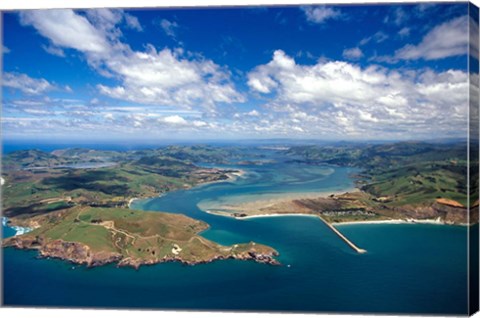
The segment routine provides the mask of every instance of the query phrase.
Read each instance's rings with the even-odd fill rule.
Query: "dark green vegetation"
[[[13,152],[7,155],[2,157],[2,171],[5,171],[29,168],[44,167],[57,166],[62,165],[68,163],[64,158],[53,155],[53,154],[44,152],[39,150],[34,149],[32,150],[24,150]]]
[[[173,190],[192,187],[197,184],[228,179],[229,170],[209,169],[200,168],[188,160],[182,160],[164,155],[163,150],[147,150],[135,152],[123,152],[101,151],[82,149],[68,149],[46,153],[38,150],[14,152],[4,156],[2,177],[6,180],[3,189],[3,206],[5,215],[10,217],[14,216],[27,217],[75,205],[81,205],[111,207],[127,206],[129,200],[135,197],[142,198],[155,196]],[[165,152],[169,152],[171,148],[166,148]],[[87,164],[91,168],[83,168]],[[109,167],[104,165],[110,163]]]
[[[362,168],[363,172],[357,176],[359,184],[364,191],[378,197],[389,197],[388,201],[394,204],[400,204],[418,203],[427,201],[432,202],[439,198],[446,198],[454,200],[466,205],[467,193],[466,185],[467,171],[467,144],[432,144],[412,142],[364,146],[314,147],[292,147],[287,154],[303,157],[306,162],[314,164],[326,163],[347,166],[353,166]]]
[[[334,146],[296,146],[289,149],[286,153],[294,160],[301,161],[311,164],[332,164],[344,166],[352,166],[362,168],[362,172],[356,176],[358,187],[368,195],[368,200],[362,200],[362,204],[367,204],[366,209],[381,216],[398,217],[422,217],[434,218],[439,217],[455,223],[465,223],[467,219],[466,215],[467,197],[467,143],[443,144],[438,144],[418,142],[402,142],[398,143],[375,145],[357,145],[353,144]],[[339,212],[336,219],[346,219],[353,217],[346,214],[343,218]],[[449,213],[453,208],[458,210],[456,214]],[[471,176],[473,180],[478,180],[478,174]],[[478,167],[478,161],[470,163]]]
[[[227,163],[231,160],[237,159],[241,157],[239,152],[240,148],[238,147],[215,147],[207,145],[195,145],[193,146],[171,146],[158,150],[163,156],[166,156],[180,160],[186,160],[190,162],[198,162],[221,163]]]
[[[116,262],[120,265],[138,267],[143,264],[152,264],[169,261],[178,261],[188,264],[195,264],[209,262],[219,259],[241,259],[273,264],[278,263],[271,257],[278,253],[269,247],[251,242],[247,244],[236,244],[232,246],[222,246],[197,235],[209,227],[206,223],[192,219],[182,215],[156,212],[147,212],[116,208],[104,208],[76,207],[70,209],[33,217],[28,222],[38,228],[20,237],[13,237],[5,241],[5,246],[14,246],[19,248],[38,249],[42,256],[55,257],[69,260],[75,263],[93,266]]]
[[[6,183],[2,186],[2,199],[3,211],[13,224],[35,228],[31,233],[5,240],[4,245],[38,250],[43,257],[55,257],[93,266],[114,262],[120,265],[137,266],[169,261],[178,261],[188,264],[195,264],[230,258],[273,264],[279,263],[272,257],[278,253],[269,247],[254,243],[221,246],[196,234],[208,228],[208,224],[177,214],[157,213],[129,210],[127,206],[130,199],[152,197],[172,190],[188,188],[200,184],[228,179],[235,170],[227,170],[199,167],[192,162],[224,162],[225,158],[235,158],[234,150],[223,150],[219,148],[194,146],[188,147],[169,147],[153,150],[132,151],[124,152],[91,150],[78,148],[58,150],[48,153],[38,150],[18,151],[6,155],[2,162],[2,177]]]
[[[176,214],[148,213],[127,209],[129,199],[155,196],[172,190],[188,188],[203,183],[229,179],[232,170],[202,168],[196,165],[200,162],[217,163],[260,164],[267,163],[260,147],[171,146],[160,149],[122,152],[79,149],[58,150],[48,153],[37,150],[19,151],[8,154],[2,159],[2,199],[3,211],[13,224],[35,228],[34,232],[7,240],[5,244],[23,248],[37,248],[42,255],[56,257],[94,266],[111,262],[137,267],[141,264],[150,264],[167,261],[179,261],[192,264],[227,258],[250,259],[260,262],[274,264],[275,251],[268,247],[253,243],[224,247],[203,238],[197,234],[207,228],[207,224]],[[243,211],[241,216],[275,213],[307,213],[320,215],[329,222],[399,219],[437,219],[449,223],[467,223],[467,144],[432,144],[417,142],[403,142],[383,145],[349,144],[325,146],[294,146],[267,150],[277,152],[276,156],[313,165],[325,164],[358,167],[362,171],[354,178],[361,191],[323,198],[294,200]],[[472,180],[478,180],[478,175],[471,175]],[[471,165],[479,165],[475,160]]]

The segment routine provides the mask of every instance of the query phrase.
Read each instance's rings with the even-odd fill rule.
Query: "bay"
[[[134,201],[131,208],[184,214],[207,222],[211,227],[201,235],[223,245],[254,241],[272,246],[279,251],[281,266],[276,266],[231,260],[193,266],[170,263],[142,267],[138,270],[111,265],[95,268],[73,265],[62,260],[38,259],[35,251],[24,251],[8,248],[3,250],[4,304],[8,306],[38,306],[116,308],[144,308],[275,311],[451,314],[467,314],[467,227],[424,224],[359,224],[338,226],[339,230],[360,247],[368,250],[366,254],[356,254],[317,218],[305,216],[270,217],[240,220],[205,213],[200,207],[204,204],[219,204],[284,196],[289,193],[333,192],[353,188],[352,174],[357,173],[357,169],[328,166],[311,166],[278,160],[264,165],[245,165],[238,167],[246,171],[245,176],[236,180],[205,185],[186,190],[175,191],[158,198]],[[4,228],[4,236],[9,229]]]

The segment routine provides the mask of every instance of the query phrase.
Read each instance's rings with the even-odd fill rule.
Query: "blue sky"
[[[369,5],[266,7],[199,9],[154,9],[130,10],[108,9],[80,10],[32,10],[3,13],[3,101],[2,128],[4,138],[15,139],[53,138],[70,140],[145,139],[151,140],[186,139],[254,139],[258,138],[337,139],[423,139],[465,136],[468,111],[468,29],[479,28],[469,17],[467,4],[424,4],[415,5]]]

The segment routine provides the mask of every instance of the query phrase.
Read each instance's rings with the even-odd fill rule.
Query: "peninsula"
[[[41,257],[57,258],[92,267],[110,263],[137,268],[142,265],[176,261],[185,264],[192,265],[227,259],[247,260],[274,265],[280,264],[275,258],[279,253],[273,248],[252,242],[223,246],[202,237],[199,233],[209,228],[209,224],[185,216],[181,214],[139,211],[127,208],[131,199],[154,197],[166,192],[214,182],[231,180],[242,175],[242,170],[197,167],[190,159],[195,158],[216,163],[223,154],[222,150],[206,147],[179,148],[168,147],[163,149],[125,152],[91,150],[78,148],[58,150],[49,153],[38,150],[17,151],[6,155],[2,162],[3,213],[8,219],[9,225],[33,228],[31,232],[4,239],[2,246],[38,250]]]
[[[344,166],[359,168],[359,172],[352,176],[355,180],[356,188],[345,192],[329,193],[288,194],[278,199],[261,200],[207,207],[209,212],[241,218],[260,215],[309,214],[320,216],[331,224],[351,222],[387,222],[392,221],[435,222],[447,224],[478,224],[478,171],[472,168],[470,196],[467,192],[467,171],[469,167],[466,159],[467,143],[398,142],[381,144],[343,143],[322,146],[318,145],[295,145],[282,150],[290,162],[299,163],[315,166],[323,165]],[[478,146],[471,145],[473,151],[478,153]],[[479,163],[470,161],[470,166],[475,167]]]
[[[138,211],[119,208],[107,208],[75,207],[67,210],[63,210],[31,218],[28,224],[37,228],[32,231],[23,235],[7,238],[3,243],[6,247],[11,246],[22,249],[35,249],[39,251],[40,256],[64,259],[76,264],[83,264],[89,266],[97,266],[115,262],[120,266],[131,266],[137,268],[141,265],[147,265],[159,263],[176,261],[189,265],[204,263],[225,259],[252,260],[257,262],[275,265],[280,263],[273,258],[279,254],[270,247],[252,242],[227,246],[222,246],[197,235],[208,228],[207,224],[182,215],[167,213]]]
[[[357,168],[358,172],[351,176],[355,181],[355,187],[341,192],[282,193],[280,198],[253,200],[215,201],[207,207],[198,205],[205,212],[241,219],[264,216],[305,214],[318,217],[337,235],[358,253],[365,253],[364,249],[355,245],[336,228],[337,224],[364,222],[432,222],[444,224],[470,224],[478,222],[478,213],[469,213],[467,206],[478,211],[478,195],[469,204],[465,181],[466,161],[464,157],[466,147],[465,143],[439,144],[416,142],[402,142],[388,144],[292,145],[265,149],[253,146],[176,146],[134,151],[112,151],[75,148],[46,152],[38,150],[23,150],[7,154],[2,161],[3,212],[13,226],[33,228],[32,232],[4,240],[3,245],[26,249],[37,249],[41,256],[59,258],[90,266],[95,266],[113,262],[121,266],[137,266],[170,261],[195,264],[230,258],[273,264],[279,264],[275,257],[279,254],[273,248],[253,242],[222,246],[199,236],[209,225],[180,214],[129,210],[131,198],[150,198],[172,191],[186,189],[203,184],[232,180],[242,176],[244,171],[234,168],[212,168],[217,165],[236,167],[258,166],[259,161],[274,164],[263,152],[270,151],[275,153],[275,160],[306,166],[344,166]],[[472,180],[478,180],[478,175],[472,175]],[[208,163],[201,167],[197,162]]]

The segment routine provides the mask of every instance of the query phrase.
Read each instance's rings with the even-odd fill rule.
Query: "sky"
[[[113,140],[166,140],[261,139],[280,138],[334,140],[397,140],[465,137],[467,132],[469,77],[468,66],[469,30],[478,32],[478,24],[470,18],[467,4],[422,4],[338,5],[176,9],[150,9],[32,10],[3,12],[3,29],[2,118],[2,137],[9,139]],[[478,44],[470,49],[478,53]]]

